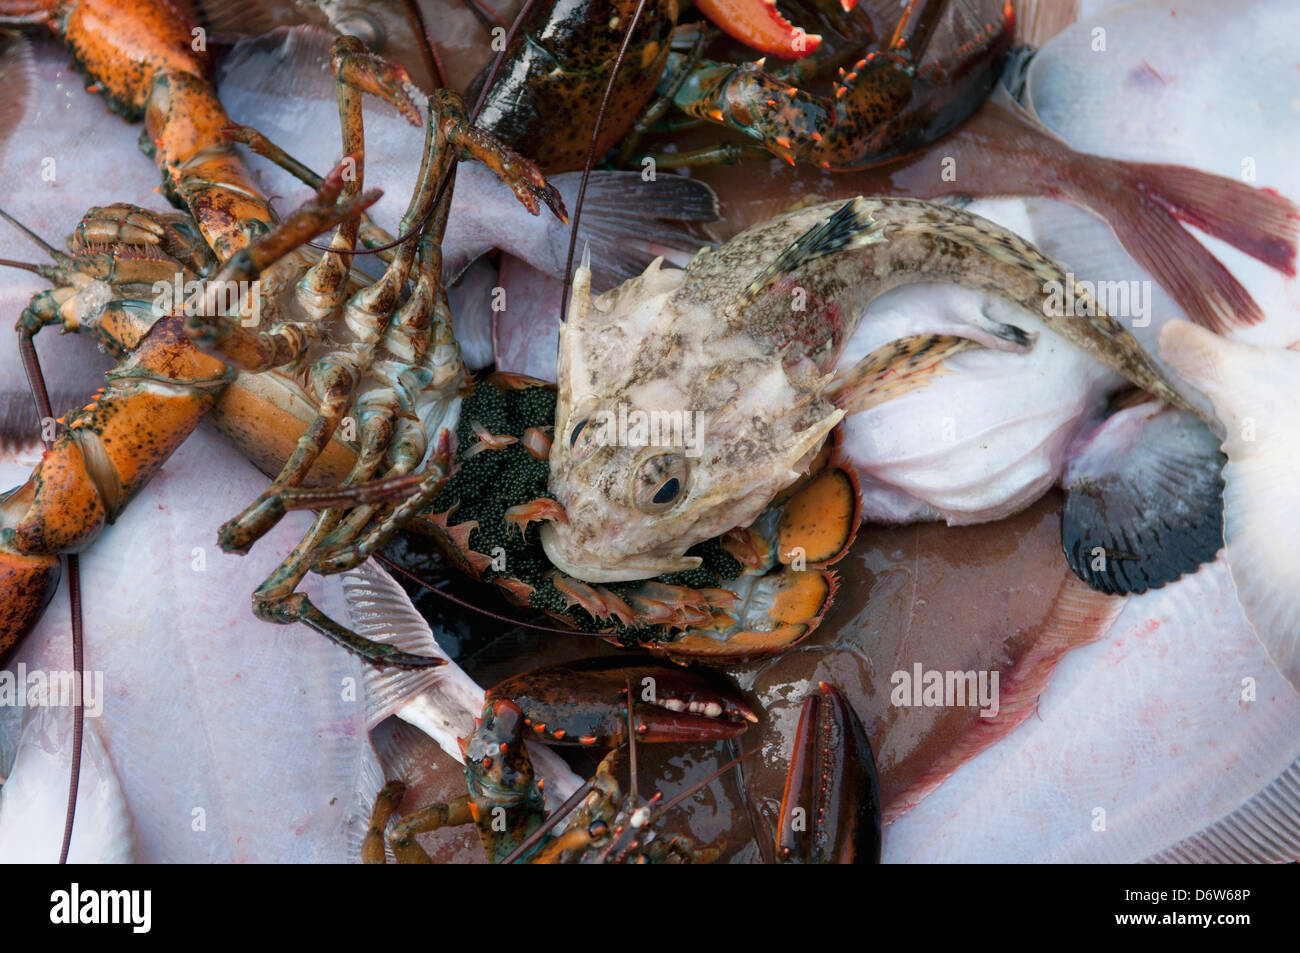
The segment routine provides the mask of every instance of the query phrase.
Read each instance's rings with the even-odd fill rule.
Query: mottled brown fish
[[[945,357],[974,345],[1023,350],[1031,340],[1021,329],[985,318],[956,334],[915,335],[890,342],[850,369],[836,373],[842,349],[873,300],[894,286],[924,282],[951,282],[1004,296],[1140,387],[1178,407],[1186,404],[1128,331],[1098,305],[1061,267],[1004,227],[958,209],[913,199],[859,198],[793,209],[697,256],[684,271],[653,264],[645,273],[593,301],[588,270],[578,270],[568,324],[561,330],[556,433],[551,452],[551,490],[568,519],[546,524],[541,534],[548,555],[560,570],[593,583],[628,580],[693,569],[701,559],[686,552],[692,545],[753,521],[774,497],[801,477],[839,419],[929,380]]]

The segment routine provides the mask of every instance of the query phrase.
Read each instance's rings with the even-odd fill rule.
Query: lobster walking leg
[[[194,347],[180,315],[159,318],[125,359],[106,376],[106,387],[88,406],[66,419],[66,425],[26,482],[0,499],[0,583],[16,594],[0,613],[0,652],[14,644],[35,622],[57,580],[57,554],[84,550],[107,522],[111,523],[196,426],[234,374],[224,363]],[[335,204],[340,184],[333,175],[323,193],[222,266],[215,280],[226,281],[254,278],[287,252],[376,199],[377,195],[362,196],[348,203]],[[31,335],[32,329],[20,324],[21,333]]]

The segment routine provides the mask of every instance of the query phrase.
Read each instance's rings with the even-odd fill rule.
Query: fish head
[[[791,376],[816,370],[790,366],[746,336],[719,330],[725,321],[707,297],[692,293],[689,272],[654,264],[643,275],[596,299],[589,297],[589,271],[577,271],[569,319],[561,331],[555,435],[550,452],[550,490],[567,517],[542,526],[541,539],[549,560],[562,572],[588,582],[631,581],[699,568],[702,557],[687,554],[690,547],[755,520],[780,491],[799,479],[843,413]]]

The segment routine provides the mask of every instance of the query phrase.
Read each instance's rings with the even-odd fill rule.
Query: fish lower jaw
[[[616,566],[608,567],[578,563],[569,558],[554,526],[548,524],[541,527],[540,535],[543,548],[549,560],[559,571],[582,581],[592,583],[624,582],[648,579],[667,573],[687,571],[699,568],[703,560],[699,557],[678,556],[658,557],[636,557],[622,561]]]

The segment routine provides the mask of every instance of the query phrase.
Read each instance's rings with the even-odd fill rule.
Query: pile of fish
[[[1290,156],[1300,121],[1281,91],[1294,86],[1293,37],[1300,15],[1284,0],[1258,0],[1232,16],[1207,0],[1092,7],[1009,68],[1002,88],[966,127],[881,178],[789,170],[778,161],[738,186],[732,169],[706,173],[722,204],[696,179],[598,171],[588,189],[579,243],[590,242],[567,326],[558,323],[568,230],[521,214],[512,196],[476,164],[461,165],[445,248],[457,334],[468,362],[560,382],[551,484],[572,518],[546,530],[552,561],[583,579],[680,567],[686,547],[757,514],[739,505],[747,486],[760,510],[832,428],[862,479],[866,524],[843,565],[838,601],[812,637],[784,656],[729,670],[764,712],[742,745],[760,750],[742,778],[721,778],[684,821],[702,841],[726,833],[732,862],[764,861],[801,701],[820,680],[838,684],[863,721],[880,769],[887,861],[1278,861],[1300,854],[1300,564],[1290,543],[1300,534],[1300,432],[1288,414],[1300,396],[1300,310],[1291,255],[1197,235],[1228,276],[1200,315],[1187,306],[1182,237],[1153,246],[1146,231],[1161,213],[1130,194],[1104,196],[1092,157],[1184,165],[1300,199],[1300,173]],[[310,522],[294,512],[248,557],[221,554],[212,531],[266,484],[213,433],[198,431],[82,561],[91,685],[102,674],[102,711],[88,717],[74,861],[354,861],[384,777],[408,780],[407,807],[463,794],[460,747],[505,652],[589,654],[589,644],[511,631],[476,654],[432,671],[374,671],[301,627],[270,628],[250,617],[245,599]],[[647,346],[700,274],[693,304],[725,322],[730,305],[802,286],[818,299],[825,249],[871,245],[919,208],[943,229],[978,231],[983,255],[941,283],[855,289],[836,351],[801,368],[807,392],[792,395],[763,378],[692,395],[732,443],[689,471],[719,501],[669,530],[604,496],[582,540],[581,500],[616,478],[581,474],[570,433],[587,378],[632,401],[658,383],[631,360],[615,375],[613,355],[657,366]],[[0,171],[41,183],[0,203],[48,239],[68,234],[87,205],[126,201],[161,209],[154,170],[137,154],[134,131],[84,93],[59,46],[22,39],[0,60],[0,79],[23,108],[4,118]],[[328,33],[299,26],[239,43],[217,81],[228,112],[306,157],[338,152]],[[54,860],[66,786],[71,718],[46,695],[0,709],[0,859]],[[368,638],[444,658],[452,633],[432,628],[384,571],[370,564],[340,577],[308,577],[312,601]],[[993,266],[1014,260],[1033,289],[1050,280],[1126,290],[1120,326],[1090,336],[1010,299]],[[388,190],[374,217],[393,222],[415,177],[421,133],[379,106],[367,118],[367,174]],[[1,487],[21,483],[41,451],[12,337],[0,349]],[[72,335],[39,345],[56,402],[84,401],[108,360]],[[65,589],[6,665],[6,672],[70,671]],[[738,478],[732,466],[758,408],[778,408],[769,427],[792,435]],[[900,341],[932,343],[891,351],[895,366],[916,369],[910,385],[830,379]],[[668,795],[725,759],[722,749],[660,757]],[[933,703],[924,686],[929,673],[979,673],[970,704]],[[481,861],[477,839],[463,828],[427,838],[438,861]],[[580,783],[563,759],[530,745],[553,803]],[[15,315],[43,284],[35,275],[1,273],[0,309]],[[740,243],[691,258],[717,210],[716,239],[767,221]],[[268,163],[256,167],[284,209],[305,190]],[[1085,584],[1094,545],[1155,568],[1100,570]],[[1247,235],[1242,209],[1223,208],[1210,233]],[[887,193],[947,199],[939,206],[855,199]],[[24,258],[23,238],[0,232],[0,257]],[[1295,236],[1286,212],[1260,228]],[[808,193],[824,200],[773,219]],[[57,156],[56,178],[39,179],[45,157]],[[956,181],[940,177],[944,157],[956,159]],[[1133,383],[1172,403],[1135,399]],[[571,204],[577,177],[556,177]],[[689,363],[675,371],[699,382],[705,373]],[[684,320],[710,342],[696,311]],[[729,357],[753,363],[743,340]],[[1025,138],[996,136],[1022,122]],[[1033,270],[1042,258],[1068,272]]]

